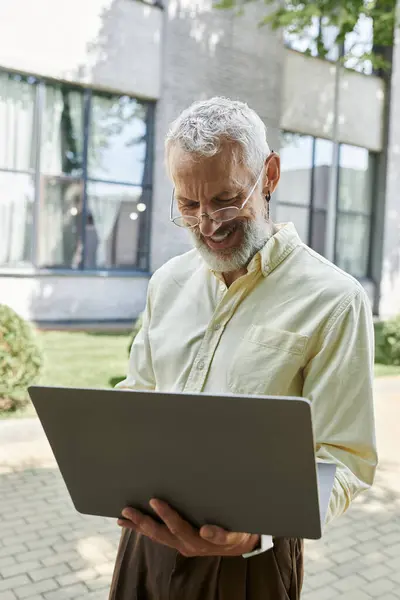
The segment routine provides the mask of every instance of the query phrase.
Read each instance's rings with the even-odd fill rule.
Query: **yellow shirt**
[[[247,274],[233,283],[228,289],[220,276],[210,271],[196,250],[174,258],[158,270],[150,281],[143,326],[132,346],[128,376],[118,387],[125,389],[189,392],[226,393],[302,396],[309,399],[312,405],[317,457],[338,465],[326,522],[345,511],[354,497],[372,484],[377,461],[374,427],[373,392],[374,333],[370,304],[361,285],[301,242],[292,224],[284,224],[250,263]]]

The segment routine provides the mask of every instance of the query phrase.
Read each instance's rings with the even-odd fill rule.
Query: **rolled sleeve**
[[[329,462],[334,462],[337,467],[334,485],[327,514],[326,523],[344,512],[359,493],[366,490],[372,485],[377,464],[373,399],[374,337],[372,314],[368,299],[364,291],[358,288],[353,294],[344,301],[332,319],[323,337],[319,350],[309,362],[306,368],[303,395],[311,401],[312,407],[317,458]]]

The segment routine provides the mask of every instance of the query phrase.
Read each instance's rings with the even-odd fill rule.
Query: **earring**
[[[268,191],[265,198],[266,198],[267,206],[267,218],[269,221],[270,217],[270,209],[271,193]]]

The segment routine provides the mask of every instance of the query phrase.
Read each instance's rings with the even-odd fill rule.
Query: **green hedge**
[[[7,305],[0,304],[0,410],[13,411],[29,402],[27,387],[36,381],[40,373],[43,362],[42,355],[33,328],[21,317]]]
[[[391,365],[400,365],[400,315],[395,318],[384,322],[377,322],[375,325],[375,336],[376,340],[375,345],[375,362],[380,364]]]

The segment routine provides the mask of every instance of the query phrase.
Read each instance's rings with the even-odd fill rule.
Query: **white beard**
[[[271,224],[261,214],[256,220],[250,221],[246,221],[240,224],[243,230],[243,240],[240,247],[218,251],[214,251],[209,248],[196,231],[189,230],[193,242],[206,264],[214,271],[222,273],[226,273],[239,270],[247,266],[251,260],[264,246],[273,233]]]

